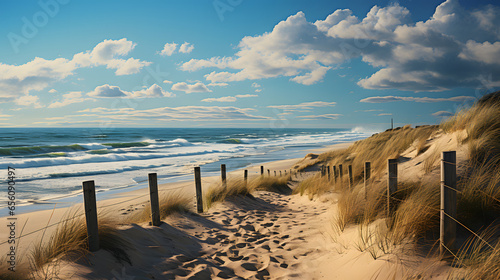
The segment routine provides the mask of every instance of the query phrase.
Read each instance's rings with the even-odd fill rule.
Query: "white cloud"
[[[301,118],[304,120],[328,120],[337,119],[341,116],[343,116],[340,114],[325,114],[321,115],[313,115],[301,116],[297,116],[297,118]]]
[[[370,97],[360,100],[360,102],[369,103],[383,103],[401,101],[406,101],[423,103],[444,102],[448,101],[449,102],[463,102],[472,101],[476,98],[469,96],[459,96],[448,98],[442,98],[420,97],[411,97],[389,96],[376,96],[374,97]]]
[[[159,54],[163,56],[170,56],[174,54],[177,49],[179,53],[189,53],[194,49],[194,45],[190,43],[186,42],[185,42],[179,46],[181,47],[177,48],[178,44],[174,42],[170,43],[166,43],[161,51],[158,51]]]
[[[17,105],[26,106],[32,106],[35,108],[40,108],[44,107],[40,104],[39,100],[39,96],[25,95],[16,99],[15,102]]]
[[[310,110],[314,108],[321,107],[332,107],[336,105],[336,102],[335,102],[334,102],[314,101],[316,102],[308,102],[302,103],[295,105],[276,105],[268,106],[266,107],[272,108],[279,109],[287,111],[302,110]]]
[[[51,93],[55,93],[58,91],[54,89],[52,89],[47,92]]]
[[[164,80],[163,83],[168,84],[172,84],[173,82],[169,80]]]
[[[226,57],[213,57],[206,59],[193,59],[181,65],[181,70],[194,71],[204,68],[216,68],[204,77],[211,82],[225,82],[262,79],[284,76],[295,82],[308,85],[321,81],[329,70],[337,68],[343,63],[358,58],[372,66],[378,68],[374,74],[359,81],[358,85],[370,89],[395,89],[413,91],[441,91],[457,87],[477,87],[482,85],[481,81],[490,76],[490,85],[500,85],[500,28],[500,8],[490,5],[467,11],[457,0],[447,0],[437,7],[433,15],[427,20],[412,23],[409,10],[397,4],[392,4],[386,7],[373,6],[365,17],[359,18],[348,9],[335,11],[324,20],[308,22],[303,12],[299,12],[278,23],[272,30],[261,35],[242,37],[235,55]]]
[[[234,97],[239,98],[247,98],[254,97],[258,97],[258,95],[252,94],[245,94],[243,95],[237,95]]]
[[[381,113],[376,116],[392,116],[392,113]]]
[[[57,101],[52,103],[47,107],[50,108],[57,108],[69,105],[70,104],[83,102],[89,100],[95,101],[95,99],[89,98],[84,98],[79,90],[74,92],[71,92],[62,96],[62,101]]]
[[[130,118],[143,119],[154,119],[184,121],[192,120],[203,121],[219,120],[223,121],[242,120],[268,120],[270,117],[254,115],[252,113],[256,109],[248,108],[229,107],[209,106],[182,106],[180,107],[165,107],[142,110],[136,110],[132,108],[121,108],[115,109],[99,107],[97,108],[81,110],[79,113],[95,113],[106,118],[112,115],[119,119],[123,119],[125,120]]]
[[[254,92],[261,92],[263,90],[259,88],[254,90],[256,91]]]
[[[228,83],[209,83],[208,86],[215,86],[224,87],[228,86]]]
[[[146,89],[135,91],[130,92],[121,90],[118,86],[111,86],[106,84],[101,86],[96,87],[93,91],[86,94],[89,96],[99,98],[114,98],[118,97],[141,98],[174,97],[175,95],[169,92],[165,91],[159,86],[155,84]]]
[[[135,47],[134,43],[124,38],[119,40],[105,40],[94,47],[92,51],[88,51],[75,54],[71,60],[64,58],[59,58],[51,60],[35,57],[33,60],[21,65],[11,65],[0,63],[0,102],[6,102],[13,101],[18,97],[26,96],[19,102],[24,103],[29,100],[34,100],[34,98],[27,95],[31,92],[43,90],[55,82],[63,80],[69,76],[73,75],[75,70],[84,67],[105,66],[108,68],[115,69],[115,75],[126,75],[136,73],[151,63],[132,58],[124,59],[118,57],[126,55]]]
[[[451,112],[447,111],[439,111],[434,113],[431,115],[438,117],[449,117],[455,115]]]
[[[159,53],[164,56],[171,56],[175,51],[177,47],[177,44],[173,42],[171,43],[166,43],[164,46],[163,51],[162,49]]]
[[[105,66],[109,69],[116,69],[116,75],[128,75],[138,73],[142,68],[151,64],[152,63],[133,58],[123,59],[118,57],[124,56],[126,55],[135,48],[136,44],[124,38],[119,40],[105,40],[97,45],[91,52],[88,51],[74,55],[72,62],[77,67],[82,67]]]
[[[181,53],[189,53],[194,49],[194,45],[186,42],[185,42],[180,46],[179,51]]]
[[[228,96],[224,97],[216,98],[207,98],[200,101],[204,102],[234,102],[238,99],[236,97]]]
[[[202,92],[213,92],[209,89],[208,89],[206,85],[200,82],[198,82],[194,84],[188,84],[184,82],[180,82],[175,84],[174,84],[171,89],[173,90],[180,91],[184,91],[185,93]]]
[[[251,86],[255,88],[260,88],[261,86],[261,85],[255,82],[254,83],[253,82]]]

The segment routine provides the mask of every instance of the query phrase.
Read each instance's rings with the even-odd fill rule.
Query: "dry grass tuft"
[[[249,190],[257,190],[273,192],[284,194],[291,194],[292,191],[288,185],[288,182],[291,181],[291,175],[285,175],[287,176],[275,177],[268,177],[262,176],[254,179],[249,182]]]
[[[59,224],[54,232],[48,241],[40,240],[31,253],[31,266],[41,273],[48,272],[43,269],[46,264],[66,258],[77,261],[83,259],[89,254],[87,240],[87,231],[84,216],[78,217],[76,210],[63,217],[63,222]],[[127,242],[119,235],[119,231],[116,224],[104,215],[100,215],[98,219],[99,223],[99,239],[101,249],[108,251],[118,260],[130,263],[129,257],[125,250],[128,246]]]
[[[320,196],[324,194],[333,190],[332,180],[328,180],[328,176],[322,176],[319,172],[313,176],[307,178],[299,183],[298,187],[293,190],[293,194],[307,195],[311,201],[315,196]]]
[[[185,195],[180,192],[175,192],[164,195],[160,192],[159,204],[160,212],[160,220],[164,219],[168,216],[175,213],[185,213],[190,211],[190,206],[192,203],[191,198]],[[151,206],[149,203],[140,211],[136,211],[132,216],[127,219],[127,222],[132,223],[136,223],[147,222],[151,221]]]
[[[243,180],[240,179],[236,180],[228,180],[226,187],[220,182],[209,187],[207,192],[204,195],[203,201],[204,203],[205,209],[211,208],[215,203],[224,201],[227,197],[234,196],[250,196],[253,190],[249,184],[248,184]]]

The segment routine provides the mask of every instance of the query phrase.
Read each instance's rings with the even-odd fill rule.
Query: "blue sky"
[[[0,34],[4,39],[0,41],[0,126],[53,127],[300,127],[363,128],[374,130],[386,129],[392,117],[397,125],[410,123],[415,125],[439,123],[441,119],[472,103],[484,93],[497,90],[500,85],[500,7],[493,1],[360,1],[260,1],[238,0],[190,1],[98,1],[43,0],[39,1],[0,1]]]

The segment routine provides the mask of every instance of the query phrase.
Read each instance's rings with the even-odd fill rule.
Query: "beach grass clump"
[[[292,177],[289,173],[288,175],[275,177],[265,176],[261,176],[254,179],[249,182],[249,189],[253,191],[254,190],[266,191],[279,193],[284,194],[290,194],[292,191],[288,184]]]
[[[311,201],[315,196],[320,196],[326,193],[333,191],[332,181],[328,180],[328,176],[323,176],[319,173],[307,178],[300,182],[298,186],[293,190],[293,194],[307,195]]]
[[[166,194],[163,192],[159,192],[159,203],[160,221],[171,215],[175,213],[186,213],[191,211],[192,199],[180,192],[174,192]],[[141,211],[137,211],[128,218],[126,222],[132,223],[136,223],[147,222],[151,221],[151,205],[148,203]]]
[[[83,216],[77,215],[77,211],[73,211],[66,215],[63,219],[54,232],[47,241],[41,240],[33,248],[31,255],[31,266],[35,269],[43,272],[44,266],[54,261],[58,261],[64,258],[69,258],[77,261],[85,258],[90,253],[88,249],[86,221]],[[129,256],[125,250],[129,247],[127,242],[120,236],[118,225],[105,215],[101,215],[98,219],[98,227],[100,248],[109,252],[118,260],[130,263]]]
[[[252,186],[241,179],[235,180],[228,180],[225,185],[221,182],[214,184],[208,188],[207,192],[204,195],[203,201],[205,205],[205,209],[211,208],[215,203],[225,201],[227,197],[235,196],[239,196],[250,197],[253,190]]]
[[[448,279],[453,280],[471,280],[475,279],[494,280],[500,280],[500,243],[497,239],[495,244],[495,233],[499,231],[497,227],[493,227],[484,229],[478,236],[474,236],[468,239],[458,252],[453,264],[455,267],[461,267],[461,269],[451,271],[449,275]]]
[[[247,182],[242,179],[237,179],[227,180],[225,185],[220,182],[210,186],[208,190],[204,195],[204,202],[206,209],[212,207],[215,203],[224,201],[227,197],[236,196],[249,197],[253,198],[252,193],[257,190],[281,193],[284,194],[290,194],[291,190],[288,186],[288,182],[292,179],[290,174],[284,176],[274,177],[259,176]]]

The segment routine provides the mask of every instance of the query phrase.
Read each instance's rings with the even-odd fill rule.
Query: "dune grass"
[[[76,215],[80,212],[72,211],[66,215],[48,240],[40,240],[33,248],[30,261],[33,269],[37,270],[38,274],[47,275],[51,269],[49,264],[67,258],[76,261],[84,260],[88,254],[87,233],[85,217]],[[99,235],[100,248],[109,252],[119,261],[130,263],[130,260],[126,250],[129,247],[127,242],[120,236],[117,224],[113,222],[105,215],[99,215],[98,219],[99,225],[98,227]]]
[[[231,179],[226,181],[226,187],[220,182],[212,185],[204,195],[204,208],[207,209],[211,208],[215,203],[224,201],[227,198],[233,196],[244,196],[253,198],[252,193],[259,190],[287,194],[291,193],[291,189],[288,186],[288,182],[292,179],[290,174],[278,177],[260,176],[246,182],[241,179]]]
[[[175,192],[175,191],[171,193],[159,192],[159,198],[160,220],[162,220],[169,216],[175,213],[186,213],[191,211],[192,199],[181,192]],[[132,223],[151,222],[151,206],[148,202],[142,210],[134,212],[125,222]]]
[[[372,257],[376,258],[388,248],[387,244],[395,245],[412,243],[416,245],[423,243],[430,244],[438,239],[439,223],[440,187],[438,179],[435,183],[409,182],[398,184],[398,191],[395,196],[397,202],[393,216],[387,219],[386,214],[386,182],[373,182],[365,200],[363,182],[363,165],[366,160],[372,163],[372,178],[379,178],[386,174],[386,163],[388,158],[397,158],[412,145],[415,149],[417,156],[426,152],[422,167],[426,174],[438,167],[441,150],[429,146],[429,140],[443,132],[465,131],[466,138],[458,140],[464,145],[468,145],[468,158],[466,172],[460,175],[457,188],[461,191],[458,195],[458,220],[471,229],[479,233],[482,228],[497,223],[500,216],[500,104],[477,103],[471,108],[462,110],[438,126],[427,126],[412,128],[408,126],[395,130],[389,130],[356,142],[347,149],[320,154],[313,163],[317,165],[344,165],[352,165],[354,172],[354,188],[346,188],[346,182],[334,184],[319,175],[305,179],[294,192],[311,198],[332,191],[338,192],[337,203],[338,211],[332,222],[336,231],[342,231],[350,224],[358,224],[360,238],[357,244],[359,250],[371,250]],[[487,250],[481,249],[470,257],[477,263],[470,267],[472,276],[460,279],[497,279],[490,276],[498,277],[499,246],[496,242],[496,248]],[[388,228],[383,234],[373,230],[370,224],[384,217]],[[481,269],[487,271],[491,275],[482,274]],[[485,265],[492,264],[495,260],[497,263],[486,268]],[[309,159],[308,164],[313,164]]]
[[[293,194],[307,195],[311,201],[315,196],[319,196],[333,190],[332,179],[331,177],[329,181],[327,176],[322,176],[318,173],[314,175],[301,181],[297,187],[293,190]]]

